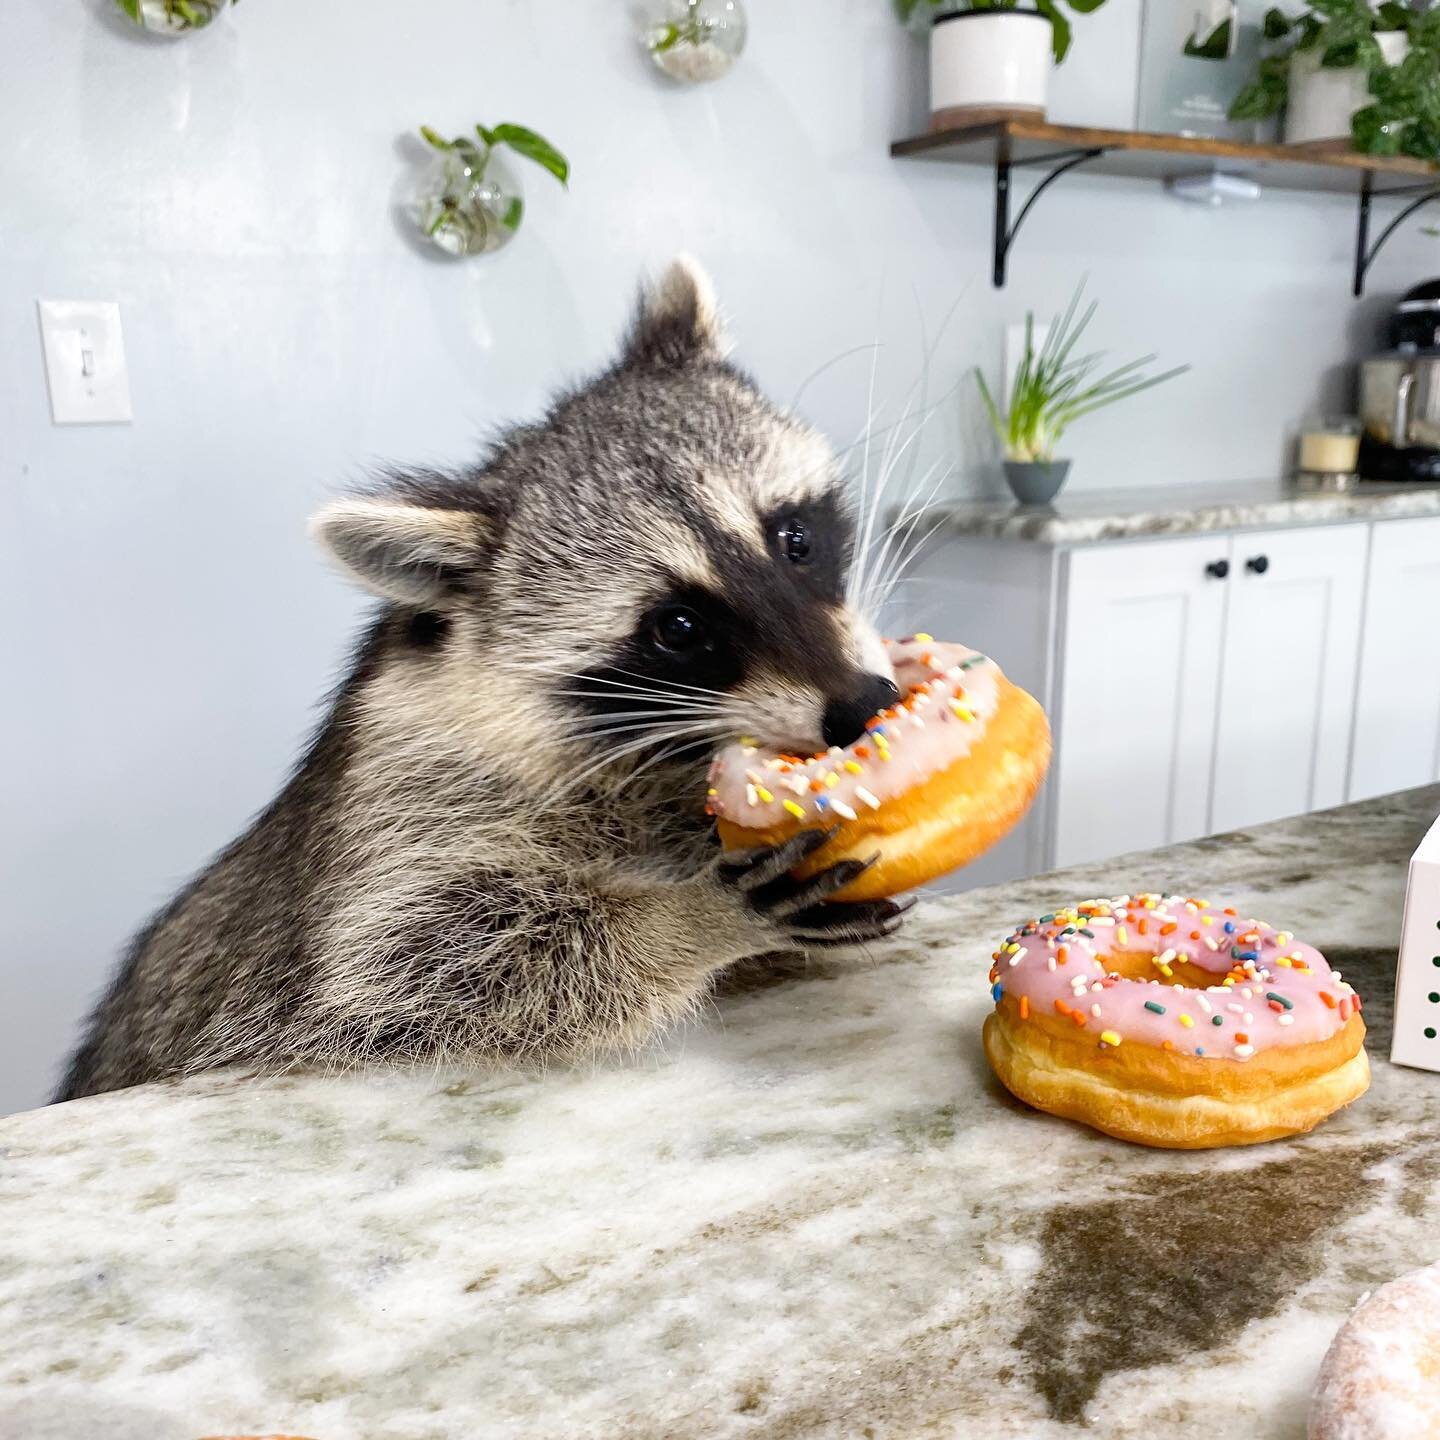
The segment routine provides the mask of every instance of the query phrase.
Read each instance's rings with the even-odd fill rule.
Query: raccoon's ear
[[[727,345],[712,282],[701,266],[691,257],[682,255],[672,262],[658,280],[643,290],[625,346],[624,357],[627,364],[677,369],[704,355],[720,356]]]
[[[394,500],[358,498],[336,501],[323,508],[311,521],[311,533],[350,575],[378,596],[418,607],[444,609],[463,590],[466,580],[482,567],[493,537],[488,519],[482,514],[469,510],[441,508]]]

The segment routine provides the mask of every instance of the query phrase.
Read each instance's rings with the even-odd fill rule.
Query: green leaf
[[[1377,29],[1387,31],[1405,30],[1409,28],[1411,13],[1405,6],[1393,0],[1385,0],[1377,9]]]
[[[523,218],[524,209],[523,202],[519,196],[511,198],[501,219],[501,223],[512,232],[518,230]]]
[[[1376,104],[1358,110],[1352,117],[1352,137],[1356,149],[1362,153],[1374,155],[1394,155],[1400,153],[1399,138],[1391,124],[1387,122],[1384,111]]]
[[[477,123],[475,127],[476,133],[483,142],[489,147],[493,148],[498,142],[496,132],[487,128],[482,124]]]
[[[1237,93],[1228,110],[1228,118],[1241,121],[1257,121],[1267,119],[1278,114],[1283,107],[1287,96],[1287,86],[1278,86],[1263,76],[1244,87]]]
[[[126,15],[137,24],[142,24],[139,0],[119,0],[119,6]]]
[[[1231,47],[1232,24],[1228,17],[1202,41],[1197,41],[1193,35],[1187,39],[1182,52],[1192,58],[1222,61],[1229,58]]]
[[[419,132],[422,136],[432,147],[442,151],[448,151],[454,148],[452,142],[446,140],[428,125],[420,125]]]
[[[1322,54],[1320,64],[1326,68],[1351,68],[1359,63],[1359,47],[1357,41],[1343,41],[1326,48]]]
[[[539,165],[557,178],[562,185],[567,185],[570,169],[568,160],[551,143],[535,132],[524,127],[507,123],[496,126],[490,133],[493,144],[505,144],[524,157]]]
[[[1072,39],[1072,28],[1067,18],[1062,14],[1055,0],[1036,0],[1037,9],[1050,20],[1052,28],[1052,53],[1056,64],[1062,63],[1068,53]]]
[[[1273,7],[1265,12],[1262,24],[1262,33],[1265,40],[1276,41],[1289,37],[1293,21],[1280,9]]]

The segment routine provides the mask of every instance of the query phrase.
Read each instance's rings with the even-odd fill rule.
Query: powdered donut
[[[744,740],[719,752],[710,770],[707,809],[718,818],[720,838],[728,850],[777,845],[804,828],[838,826],[838,834],[795,871],[803,877],[849,858],[880,859],[833,899],[858,900],[896,895],[968,862],[1009,832],[1029,807],[1047,768],[1051,749],[1048,725],[1038,702],[1007,680],[992,660],[972,650],[919,634],[902,641],[886,641],[902,700],[870,721],[862,740],[808,757],[781,754]]]
[[[1335,1336],[1322,1364],[1310,1410],[1308,1440],[1420,1440],[1440,1436],[1440,1264],[1433,1264],[1385,1284],[1359,1304]]]
[[[990,978],[996,1008],[984,1025],[984,1048],[998,1078],[1019,1100],[1124,1139],[1161,1147],[1196,1148],[1253,1143],[1302,1132],[1365,1092],[1369,1082],[1360,998],[1315,948],[1280,930],[1198,899],[1157,893],[1083,902],[1025,922],[995,952]]]

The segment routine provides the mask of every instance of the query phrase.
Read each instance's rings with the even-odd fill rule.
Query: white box
[[[1394,1063],[1440,1072],[1440,819],[1436,819],[1412,857],[1409,868],[1395,995],[1395,1014],[1391,1058]]]

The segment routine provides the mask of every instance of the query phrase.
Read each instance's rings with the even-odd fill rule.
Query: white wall
[[[1346,291],[1353,217],[1344,201],[1273,196],[1246,210],[1212,213],[1176,204],[1153,188],[1074,176],[1047,198],[1019,242],[1008,292],[988,286],[989,178],[979,171],[889,160],[887,141],[921,126],[923,51],[891,21],[886,0],[752,0],[752,42],[738,69],[715,87],[686,92],[664,86],[633,47],[623,0],[412,0],[246,0],[220,28],[173,46],[139,41],[107,22],[104,0],[9,0],[0,50],[0,669],[0,1111],[40,1101],[85,1009],[129,932],[270,795],[315,717],[361,606],[307,549],[302,523],[319,498],[378,460],[463,461],[490,424],[533,413],[554,386],[607,357],[640,269],[684,247],[699,252],[716,274],[743,360],[782,399],[824,361],[879,338],[878,402],[892,416],[915,379],[921,332],[959,302],[931,369],[931,395],[942,394],[973,360],[995,363],[1004,321],[1060,303],[1083,272],[1104,304],[1097,340],[1195,364],[1191,378],[1075,432],[1076,486],[1194,482],[1274,473],[1283,429],[1311,403],[1320,375],[1364,342]],[[503,256],[455,265],[422,255],[390,213],[422,120],[450,132],[478,119],[529,122],[570,152],[575,174],[568,196],[535,171],[526,230]],[[123,313],[136,416],[130,427],[56,429],[50,425],[33,302],[39,297],[118,299]],[[1086,49],[1082,25],[1065,107],[1089,84],[1112,112],[1127,85],[1135,0],[1113,0],[1111,39]],[[803,408],[842,441],[864,421],[868,352],[837,363],[807,390]],[[960,488],[992,482],[971,421],[947,401],[929,431],[929,455],[957,463]],[[1376,283],[1394,288],[1420,279],[1434,252],[1412,235],[1384,257]]]

